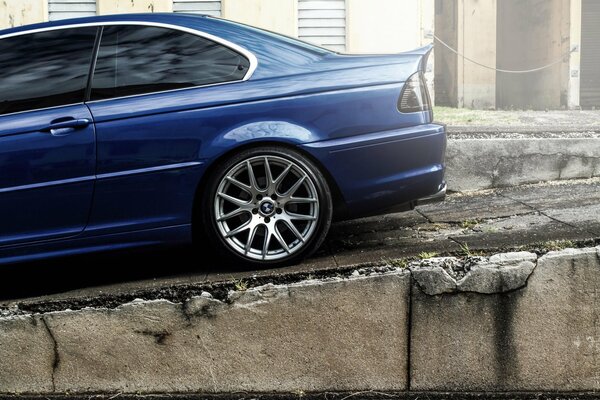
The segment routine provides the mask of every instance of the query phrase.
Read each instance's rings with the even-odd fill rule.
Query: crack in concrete
[[[53,350],[54,356],[53,360],[51,377],[52,385],[52,391],[56,393],[56,383],[55,379],[56,373],[60,365],[60,354],[58,348],[58,343],[55,336],[48,323],[45,317],[42,314],[41,319],[48,334],[50,338],[53,343]]]
[[[546,217],[556,222],[570,227],[577,230],[582,229],[576,225],[570,223],[559,219],[554,217],[543,211],[538,209],[532,205],[517,199],[511,197],[500,191],[499,190],[498,194],[503,197],[510,200],[514,201],[524,206],[528,207],[541,215]],[[594,232],[584,228],[584,231],[594,236],[600,235],[600,233]]]
[[[423,212],[417,208],[415,208],[415,211],[424,218],[430,223],[435,223],[434,221]]]

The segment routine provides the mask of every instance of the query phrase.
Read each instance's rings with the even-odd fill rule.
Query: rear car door
[[[0,38],[0,246],[76,235],[85,228],[89,215],[93,194],[96,161],[95,134],[91,113],[84,103],[98,27],[80,27],[8,35]]]

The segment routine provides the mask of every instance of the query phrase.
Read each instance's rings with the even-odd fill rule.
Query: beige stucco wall
[[[390,53],[410,50],[430,42],[434,23],[434,0],[347,0],[347,22],[348,30],[347,35],[348,51],[354,53]]]
[[[411,50],[432,43],[433,39],[435,8],[434,0],[347,0],[347,52],[352,53],[394,53]],[[426,75],[432,97],[434,97],[433,76],[434,54],[432,54],[429,59]]]
[[[97,10],[98,14],[134,13],[149,12],[171,12],[173,8],[172,6],[173,0],[97,0]]]
[[[0,29],[46,21],[48,15],[47,0],[0,0]]]
[[[458,52],[469,58],[489,67],[496,68],[496,42],[497,4],[496,0],[481,1],[477,0],[458,0],[457,20],[458,34]],[[462,57],[458,57],[457,75],[458,87],[458,107],[477,108],[494,108],[496,103],[496,71],[484,68],[466,60]]]
[[[578,50],[571,53],[570,55],[569,66],[570,74],[568,92],[568,105],[570,109],[578,108],[580,105],[580,79],[581,51],[582,13],[582,5],[581,0],[571,0],[570,5],[570,48],[577,47]]]
[[[292,36],[297,36],[298,28],[298,17],[297,0],[222,0],[222,17],[228,19],[244,23],[277,32]]]

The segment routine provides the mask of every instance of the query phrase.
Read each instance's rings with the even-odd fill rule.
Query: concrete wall
[[[48,18],[47,0],[4,0],[0,2],[0,29],[46,21]]]
[[[518,139],[503,138],[491,139],[449,139],[447,150],[447,170],[446,174],[449,190],[459,192],[511,186],[548,181],[589,178],[600,176],[600,139],[592,137],[570,138],[524,138]]]
[[[435,87],[436,91],[435,104],[441,106],[458,107],[458,87],[457,83],[458,69],[458,56],[454,53],[439,43],[436,43],[435,52]],[[458,0],[437,0],[435,6],[435,27],[434,31],[436,36],[450,47],[454,49],[458,49],[458,31],[457,27],[458,19]]]
[[[544,66],[561,59],[569,50],[569,0],[503,0],[498,3],[497,67],[501,69],[524,70]],[[557,109],[567,105],[568,85],[568,56],[565,61],[536,72],[517,74],[498,72],[497,79],[497,104],[499,108],[538,109]]]
[[[435,0],[347,0],[347,52],[352,53],[364,53],[371,54],[409,51],[433,42]],[[432,97],[435,98],[434,77],[435,53],[429,57],[426,76]]]
[[[582,22],[582,4],[581,0],[571,0],[570,5],[570,28],[570,45],[571,49],[575,48],[577,49],[570,54],[569,60],[568,109],[577,109],[580,105],[580,100],[581,46]]]
[[[224,18],[244,23],[291,36],[297,36],[298,32],[298,9],[296,0],[223,0],[222,7],[222,15]]]
[[[587,392],[600,390],[598,354],[600,309],[600,247],[549,253],[541,258],[526,252],[502,254],[473,261],[467,266],[455,258],[441,258],[412,262],[408,268],[357,268],[350,276],[293,282],[229,292],[226,299],[215,299],[207,292],[178,304],[165,300],[139,300],[111,308],[87,308],[34,314],[20,313],[18,309],[0,310],[0,394],[27,393],[39,395],[103,393],[120,395],[154,393],[285,393],[302,397],[302,393],[375,391],[380,392]],[[466,275],[462,278],[452,275],[462,270]]]
[[[492,67],[496,65],[497,0],[482,1],[476,0],[458,0],[457,15],[457,49],[459,53],[484,65]],[[482,67],[464,59],[464,57],[458,57],[457,64],[457,84],[458,106],[463,107],[481,109],[496,108],[496,72]]]
[[[434,0],[429,0],[347,0],[348,50],[354,53],[391,53],[411,50],[432,42],[434,18]]]
[[[172,0],[97,0],[97,13],[100,14],[134,13],[153,12],[172,12]]]

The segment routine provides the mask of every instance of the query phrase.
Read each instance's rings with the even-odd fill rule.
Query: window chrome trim
[[[207,39],[229,48],[241,54],[249,60],[250,66],[245,76],[239,81],[245,81],[249,80],[255,71],[258,65],[258,60],[255,55],[246,49],[238,45],[227,40],[211,34],[195,29],[172,24],[156,22],[142,21],[107,21],[73,24],[67,24],[49,27],[26,30],[2,35],[0,35],[0,40],[13,37],[50,31],[86,27],[134,25],[135,26],[144,26],[164,28],[175,30],[187,33]],[[226,83],[239,82],[237,81],[232,81]]]

